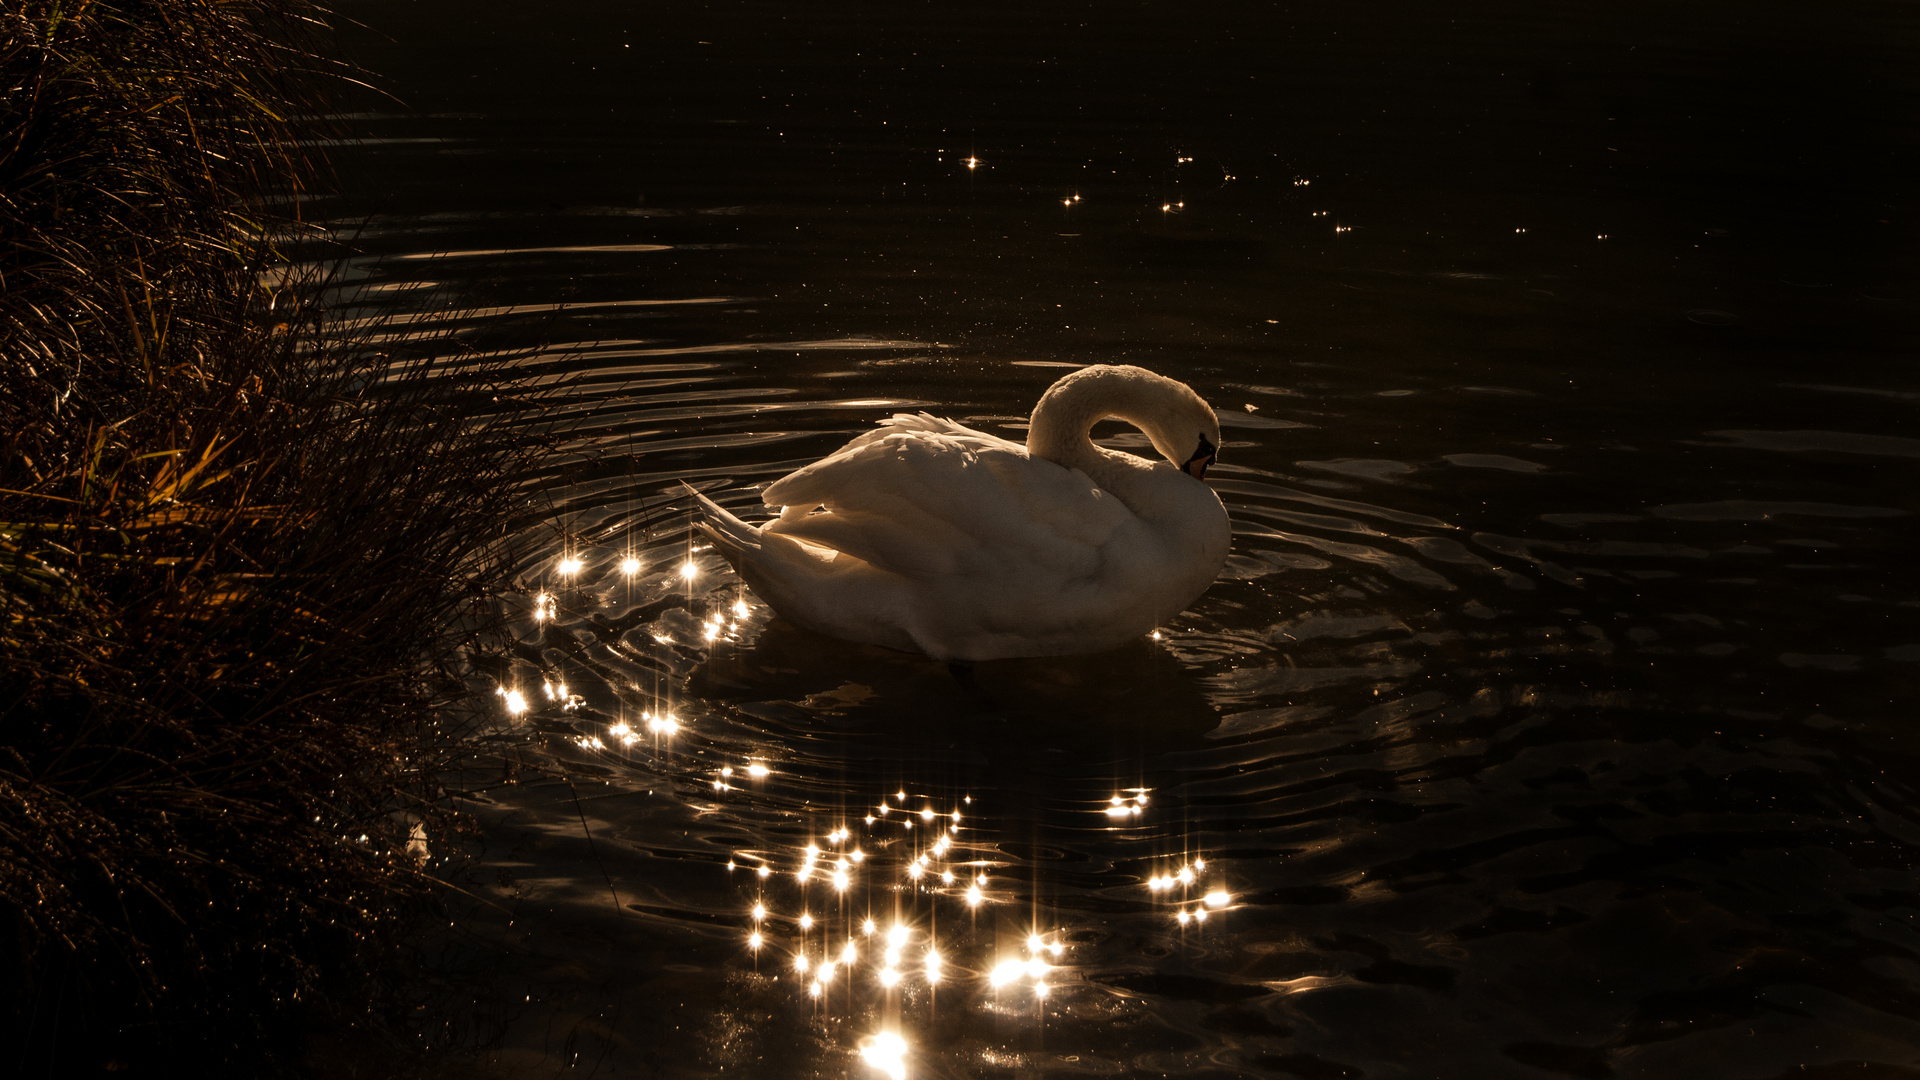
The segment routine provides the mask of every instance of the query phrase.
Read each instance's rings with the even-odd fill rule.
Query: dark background
[[[1839,366],[1881,379],[1908,379],[1916,162],[1916,12],[1897,4],[1326,4],[508,4],[412,2],[346,6],[348,49],[390,93],[376,135],[455,138],[443,154],[410,159],[404,172],[346,169],[355,211],[401,212],[747,203],[780,211],[737,223],[742,253],[712,283],[842,305],[824,329],[858,327],[857,310],[950,344],[958,332],[1027,349],[1298,346],[1444,352],[1461,338],[1578,376],[1670,369],[1677,357],[1706,381],[1744,378],[1755,364],[1788,373]],[[1384,336],[1370,308],[1328,319],[1328,280],[1358,266],[1375,275],[1465,273],[1522,277],[1561,302],[1553,313],[1490,310],[1432,342]]]

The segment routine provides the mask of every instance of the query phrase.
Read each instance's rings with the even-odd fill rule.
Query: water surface
[[[371,105],[340,155],[361,291],[341,315],[458,332],[471,350],[512,356],[553,386],[557,445],[531,477],[524,561],[497,583],[516,638],[512,664],[476,673],[529,703],[496,719],[514,762],[476,796],[478,867],[459,960],[486,974],[462,1039],[505,1074],[881,1076],[860,1052],[897,1033],[909,1076],[1663,1076],[1904,1075],[1920,1066],[1920,900],[1913,694],[1920,653],[1913,303],[1912,13],[1868,4],[1815,16],[1741,6],[1560,8],[1365,4],[1319,14],[1255,5],[564,5],[347,4],[371,28],[348,42],[404,101]],[[1220,410],[1226,441],[1212,479],[1235,524],[1223,579],[1155,638],[1100,656],[981,664],[974,693],[931,660],[829,641],[781,623],[690,536],[682,480],[751,516],[759,488],[895,411],[927,409],[1017,439],[1037,395],[1069,367],[1134,362],[1188,382]]]

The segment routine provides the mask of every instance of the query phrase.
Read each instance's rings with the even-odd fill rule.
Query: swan
[[[689,487],[707,519],[695,524],[756,594],[790,622],[827,635],[957,662],[1094,652],[1143,636],[1191,604],[1211,585],[1226,561],[1230,538],[1227,512],[1204,478],[1221,442],[1215,411],[1187,385],[1135,366],[1095,365],[1074,371],[1053,384],[1035,405],[1025,446],[927,413],[893,415],[831,455],[766,486],[761,497],[777,515],[762,527],[749,524]],[[1165,462],[1095,446],[1089,435],[1095,422],[1114,417],[1140,428]]]

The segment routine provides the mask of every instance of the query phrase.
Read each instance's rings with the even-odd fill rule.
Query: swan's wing
[[[763,499],[786,510],[768,531],[806,539],[852,555],[886,571],[917,579],[936,577],[995,577],[1041,569],[1056,580],[1085,577],[1099,571],[1102,547],[1135,518],[1126,507],[1082,475],[1028,455],[1019,444],[924,414],[916,417],[897,416],[877,430],[858,437],[836,453],[767,487]]]
[[[883,461],[896,455],[894,450],[874,451],[875,445],[894,438],[925,439],[928,449],[992,450],[1025,453],[1020,445],[923,412],[918,414],[898,414],[878,422],[875,428],[858,436],[831,455],[794,472],[766,487],[761,496],[768,507],[796,507],[808,510],[831,502],[842,491],[872,486],[883,475],[892,474]],[[930,462],[925,467],[938,470],[939,466]]]

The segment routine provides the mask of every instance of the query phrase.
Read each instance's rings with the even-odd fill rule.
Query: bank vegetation
[[[13,1075],[192,1069],[219,1075],[284,1061],[314,1023],[380,1024],[402,930],[431,904],[435,882],[420,854],[448,828],[435,770],[459,745],[461,613],[485,582],[524,448],[462,410],[462,399],[495,394],[485,371],[456,379],[328,328],[325,271],[288,256],[326,172],[311,151],[344,68],[329,59],[325,13],[301,0],[17,0],[0,13],[0,633],[0,969],[0,1071]]]

